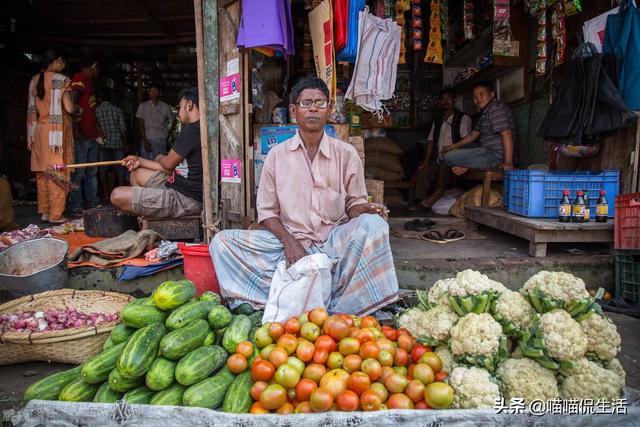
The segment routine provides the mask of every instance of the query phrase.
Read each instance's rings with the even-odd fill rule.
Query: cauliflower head
[[[442,370],[447,373],[451,373],[456,365],[455,361],[451,352],[447,346],[442,345],[435,348],[434,352],[439,356],[442,362]]]
[[[450,329],[455,325],[460,317],[455,313],[448,306],[438,305],[425,311],[413,308],[401,315],[399,319],[399,326],[407,329],[410,333],[421,341],[433,346],[450,339]]]
[[[579,322],[582,329],[587,338],[587,353],[591,353],[601,360],[610,360],[616,357],[621,345],[621,338],[614,323],[607,317],[598,313],[593,313]]]
[[[449,305],[449,302],[447,298],[449,288],[452,284],[456,282],[456,278],[449,278],[436,281],[429,290],[427,298],[428,302],[433,306],[438,305]]]
[[[517,359],[510,358],[506,360],[498,367],[497,374],[501,380],[501,384],[500,388],[504,398],[508,401],[513,398],[524,398],[526,405],[530,404],[534,400],[552,400],[559,397],[559,392],[554,371],[548,369],[543,367],[532,359],[525,358]]]
[[[619,377],[620,381],[620,389],[624,388],[626,380],[626,372],[625,372],[623,367],[619,360],[617,358],[611,360],[607,362],[607,369],[614,372]]]
[[[620,398],[623,381],[618,373],[612,370],[609,370],[592,361],[582,358],[575,363],[573,368],[563,372],[564,376],[560,386],[560,396],[564,399],[583,399],[606,400],[611,401]]]
[[[557,309],[541,315],[535,314],[528,328],[523,334],[519,344],[524,356],[534,359],[543,366],[549,369],[572,368],[572,362],[583,357],[586,352],[587,344],[587,339],[579,323],[575,320],[564,310]]]
[[[533,308],[525,298],[520,293],[509,290],[504,290],[496,301],[493,311],[495,319],[501,324],[506,335],[513,337],[519,337],[528,326],[535,312]]]
[[[576,360],[584,356],[587,348],[587,340],[579,324],[564,310],[556,310],[543,314],[540,318],[540,322],[544,335],[544,343],[551,357],[560,360]]]
[[[501,398],[500,390],[498,384],[493,381],[488,371],[475,367],[455,367],[448,378],[449,384],[455,391],[452,407],[460,409],[493,408],[497,400]]]
[[[478,314],[470,313],[460,319],[456,325],[451,328],[451,338],[450,345],[452,353],[456,359],[463,362],[484,367],[491,371],[493,370],[500,359],[506,358],[507,354],[507,342],[506,338],[503,334],[501,325],[493,319],[493,317],[487,313]]]
[[[468,269],[458,273],[454,281],[448,284],[447,298],[449,303],[456,313],[462,316],[468,313],[484,313],[489,311],[498,295],[506,289],[503,285],[490,279],[485,275],[473,270]]]
[[[533,306],[538,313],[542,314],[558,308],[563,308],[573,316],[579,319],[586,317],[593,311],[601,311],[594,299],[590,297],[583,280],[565,272],[557,272],[541,271],[529,279],[521,289],[521,292]]]

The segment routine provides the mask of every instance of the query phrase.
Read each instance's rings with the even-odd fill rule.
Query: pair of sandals
[[[436,222],[429,219],[415,219],[406,223],[405,223],[404,227],[406,231],[421,232],[431,230],[437,226]]]
[[[449,243],[461,240],[465,238],[465,234],[463,232],[453,229],[449,229],[443,234],[435,230],[429,231],[420,236],[424,240],[434,243],[442,244]]]

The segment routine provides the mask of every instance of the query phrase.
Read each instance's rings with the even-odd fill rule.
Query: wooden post
[[[211,240],[213,233],[213,227],[218,209],[218,158],[219,124],[218,120],[219,98],[218,41],[217,0],[194,0],[197,60],[198,90],[199,94],[200,124],[202,146],[205,222],[205,236],[207,243]]]

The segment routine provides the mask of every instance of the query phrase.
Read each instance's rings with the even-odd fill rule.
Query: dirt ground
[[[0,412],[10,409],[16,409],[20,407],[23,394],[28,385],[54,372],[70,368],[70,365],[41,362],[33,362],[0,367]],[[607,313],[617,326],[619,332],[622,338],[622,350],[618,356],[626,372],[626,382],[627,386],[638,389],[640,385],[640,366],[639,362],[640,348],[640,319],[614,313]]]

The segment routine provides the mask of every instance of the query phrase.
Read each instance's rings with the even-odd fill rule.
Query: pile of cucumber
[[[249,370],[236,376],[226,366],[227,357],[234,353],[238,343],[252,339],[264,313],[254,310],[250,304],[242,304],[232,311],[223,305],[218,294],[208,291],[196,298],[196,288],[190,280],[164,282],[156,288],[150,297],[134,300],[122,309],[120,316],[123,322],[115,327],[104,344],[103,351],[78,367],[51,375],[29,386],[24,397],[25,402],[34,399],[110,403],[123,400],[129,403],[143,404],[202,407],[234,413],[247,413],[253,401],[249,393],[253,383]]]

